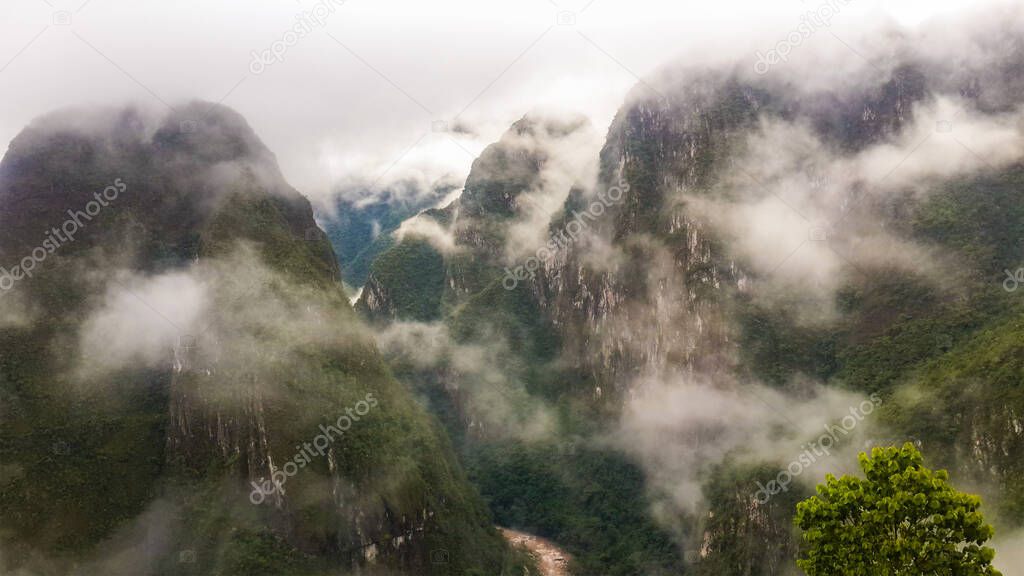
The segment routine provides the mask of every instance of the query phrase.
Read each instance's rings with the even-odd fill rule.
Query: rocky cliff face
[[[695,213],[682,198],[689,196],[713,196],[729,174],[752,178],[742,164],[742,151],[747,139],[769,121],[810,123],[822,139],[855,151],[897,133],[910,120],[911,108],[925,97],[922,75],[910,66],[856,95],[824,92],[804,96],[781,93],[777,87],[743,79],[737,72],[671,72],[655,94],[649,86],[639,86],[613,122],[601,158],[601,197],[623,197],[593,219],[594,236],[585,237],[550,262],[533,286],[539,301],[567,336],[570,353],[606,387],[629,382],[641,374],[682,369],[705,373],[734,370],[737,340],[728,301],[748,288],[753,272],[740,261],[706,217]],[[566,208],[566,212],[599,210],[594,195]],[[615,254],[611,264],[595,265],[594,252]]]
[[[621,111],[613,123],[602,156],[602,176],[598,195],[580,199],[571,212],[587,214],[596,233],[573,245],[548,266],[536,284],[540,302],[573,339],[568,345],[574,359],[593,373],[604,388],[626,384],[642,373],[701,361],[709,368],[722,363],[721,354],[730,342],[715,294],[736,289],[743,276],[732,261],[713,246],[714,239],[702,223],[688,216],[683,208],[673,203],[672,193],[679,189],[694,190],[707,189],[714,180],[716,162],[722,163],[731,140],[750,127],[759,104],[753,90],[730,83],[719,87],[719,79],[699,78],[668,102],[657,97],[641,99]],[[600,267],[588,256],[601,247],[620,257]],[[738,106],[735,112],[723,110],[723,101]]]

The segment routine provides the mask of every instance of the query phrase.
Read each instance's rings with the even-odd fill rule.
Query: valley
[[[866,30],[861,51],[821,52],[760,71],[743,58],[668,58],[616,97],[608,117],[516,100],[512,116],[454,115],[448,122],[400,87],[403,102],[430,114],[429,130],[394,160],[370,134],[395,118],[356,115],[331,100],[376,93],[356,81],[330,94],[331,113],[317,118],[318,130],[283,138],[267,117],[198,99],[154,109],[136,103],[62,108],[26,122],[0,159],[0,574],[15,576],[813,576],[954,574],[1022,576],[1012,559],[1024,546],[1024,301],[1012,280],[1024,264],[1024,12],[1011,5],[958,29],[888,25]],[[308,139],[321,157],[288,166],[329,165],[328,184],[300,191],[279,161]],[[367,76],[397,89],[397,83],[332,36]],[[357,154],[329,133],[335,123],[364,134]],[[560,11],[557,27],[575,26],[575,13]]]

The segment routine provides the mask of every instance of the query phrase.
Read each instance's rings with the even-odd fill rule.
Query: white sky
[[[714,1],[590,0],[350,0],[260,75],[250,73],[251,52],[264,50],[286,33],[299,12],[313,9],[317,0],[0,0],[0,150],[34,117],[68,105],[142,103],[160,108],[192,97],[221,102],[243,113],[280,160],[287,178],[305,194],[320,198],[340,180],[387,180],[422,170],[436,177],[440,166],[463,179],[474,155],[524,113],[545,108],[589,114],[602,132],[636,79],[679,57],[697,63],[753,57],[753,50],[767,50],[798,23],[801,14],[822,4],[819,0],[718,0]],[[835,33],[889,16],[906,25],[916,25],[930,16],[978,4],[964,0],[849,0],[830,25]],[[465,109],[460,118],[479,134],[473,138],[431,132],[432,120],[451,120]],[[799,49],[816,51],[837,40],[820,33]],[[573,12],[575,24],[557,25],[559,12]],[[70,25],[59,24],[64,12],[70,13]]]

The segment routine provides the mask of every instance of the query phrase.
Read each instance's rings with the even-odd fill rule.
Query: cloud
[[[335,196],[360,206],[381,200],[400,201],[417,204],[434,197],[436,189],[462,186],[472,161],[487,144],[471,134],[451,133],[445,124],[443,132],[426,134],[413,148],[397,149],[389,147],[378,150],[363,150],[353,153],[334,143],[326,143],[322,146],[321,157],[334,183],[330,194],[312,198],[325,210],[333,207],[326,201]]]
[[[337,351],[368,340],[368,336],[355,318],[340,287],[326,290],[297,283],[267,266],[252,246],[240,243],[226,255],[190,263],[187,268],[149,277],[117,270],[96,276],[106,279],[106,293],[84,319],[78,334],[78,360],[75,373],[83,382],[102,383],[102,376],[121,369],[158,368],[181,370],[215,370],[225,374],[269,375],[284,366],[305,364],[302,354],[308,350]],[[211,391],[211,396],[231,396],[230,378],[224,378],[219,390]]]
[[[916,106],[913,113],[914,123],[902,132],[897,139],[871,148],[853,158],[850,166],[839,166],[838,168],[867,182],[884,185],[883,190],[893,190],[917,184],[923,180],[944,179],[977,171],[997,169],[1020,159],[1023,140],[1024,117],[1020,111],[988,115],[972,110],[964,102],[940,95],[935,101]]]
[[[510,355],[510,351],[501,336],[496,334],[473,343],[464,343],[455,340],[444,325],[437,323],[395,322],[376,334],[378,346],[392,363],[407,364],[417,370],[439,374],[446,391],[461,408],[471,432],[490,438],[514,438],[527,441],[534,441],[550,437],[555,428],[555,414],[544,401],[529,395]]]
[[[990,545],[996,550],[994,566],[1001,571],[1004,576],[1024,576],[1024,531],[1017,531],[1003,536],[998,533]]]
[[[179,272],[152,277],[145,277],[122,272],[112,276],[101,306],[86,318],[81,328],[79,346],[84,375],[91,376],[130,367],[168,367],[172,349],[183,339],[199,333],[210,304],[210,296],[206,285],[193,275]]]
[[[449,255],[460,251],[463,247],[457,246],[453,232],[431,217],[421,214],[404,221],[395,233],[399,242],[407,237],[417,237],[427,240],[436,250],[445,255]]]
[[[0,120],[0,142],[8,142],[30,120],[52,109],[89,102],[116,104],[134,100],[163,108],[193,98],[223,103],[243,113],[278,156],[289,180],[315,201],[331,197],[341,180],[372,182],[390,166],[398,182],[413,173],[443,166],[464,178],[473,158],[433,131],[431,123],[442,120],[470,152],[480,151],[469,144],[495,141],[513,121],[538,106],[566,109],[586,114],[603,131],[631,86],[666,61],[677,58],[708,63],[747,58],[782,38],[810,7],[737,0],[695,6],[644,0],[627,5],[613,2],[526,3],[491,6],[463,0],[449,0],[427,6],[408,0],[380,4],[347,2],[260,76],[250,74],[251,51],[261,51],[294,26],[297,14],[310,8],[296,3],[256,3],[227,0],[214,7],[195,2],[111,1],[91,3],[72,14],[69,26],[54,25],[54,11],[78,8],[42,3],[5,11],[0,19],[0,52],[10,63],[1,74],[11,88],[0,96],[5,115]],[[831,28],[851,44],[858,39],[843,32],[854,23],[895,13],[906,22],[944,10],[946,2],[915,3],[909,10],[905,1],[857,1],[836,18]],[[849,50],[827,34],[820,34],[797,55]],[[556,25],[560,11],[574,12],[574,25]]]
[[[646,471],[656,509],[695,514],[704,508],[702,485],[710,471],[728,458],[735,462],[777,464],[780,472],[825,434],[830,426],[847,427],[847,432],[834,434],[839,440],[828,454],[817,457],[796,482],[812,486],[828,473],[853,472],[856,468],[856,453],[864,448],[864,441],[876,427],[869,416],[876,406],[858,412],[872,402],[859,395],[811,383],[784,392],[755,383],[690,374],[643,378],[634,383],[618,429],[604,441],[637,458]],[[854,425],[850,420],[855,412],[861,416]],[[751,483],[751,495],[759,488]]]
[[[520,154],[541,159],[538,184],[516,197],[517,214],[507,230],[505,253],[512,262],[532,254],[548,241],[552,217],[560,213],[572,189],[593,190],[597,177],[598,154],[603,143],[603,137],[585,118],[569,115],[561,118],[549,115],[541,115],[530,119],[534,121],[534,129],[523,134],[511,134],[502,140],[502,144],[508,147],[511,154]]]
[[[1020,112],[984,114],[966,107],[962,101],[941,96],[917,105],[909,114],[914,120],[899,135],[852,154],[843,154],[821,140],[807,123],[763,119],[758,129],[741,145],[723,183],[711,195],[681,190],[678,197],[687,213],[709,223],[728,239],[727,246],[757,277],[784,292],[794,290],[818,299],[819,307],[830,308],[835,290],[859,270],[874,267],[888,267],[916,272],[940,281],[944,257],[933,248],[899,236],[877,212],[879,207],[898,198],[897,194],[927,195],[937,183],[979,172],[997,170],[1021,159],[1024,148],[1024,123]]]

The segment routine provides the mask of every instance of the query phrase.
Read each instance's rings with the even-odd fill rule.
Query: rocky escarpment
[[[533,285],[539,302],[561,328],[570,355],[605,387],[626,384],[641,374],[681,368],[704,373],[733,370],[737,343],[729,300],[746,289],[752,273],[705,218],[692,212],[681,197],[716,194],[716,187],[729,175],[752,178],[738,160],[746,141],[767,120],[794,122],[806,117],[824,139],[855,150],[895,134],[909,121],[912,107],[925,97],[921,72],[909,66],[855,97],[844,93],[819,93],[801,96],[779,92],[778,87],[744,80],[740,74],[709,71],[668,73],[655,94],[649,86],[639,86],[613,122],[601,158],[600,194],[623,197],[593,219],[594,237],[586,237],[550,261]],[[566,214],[595,208],[596,194],[566,206]],[[620,258],[612,264],[596,265],[592,253],[618,252]]]

